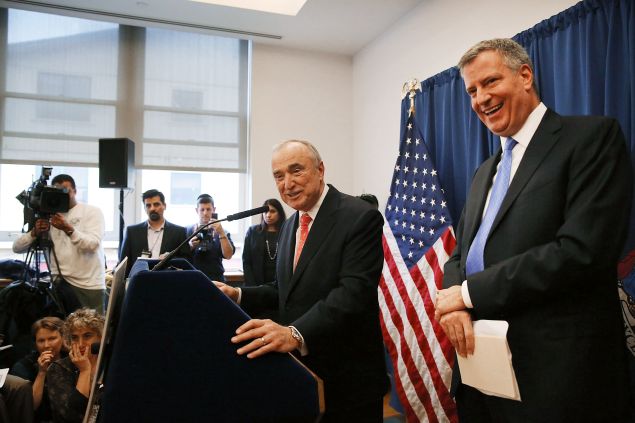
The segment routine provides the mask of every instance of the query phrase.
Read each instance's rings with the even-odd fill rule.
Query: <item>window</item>
[[[91,78],[87,76],[66,75],[47,72],[39,72],[37,79],[37,94],[71,98],[90,98]],[[83,121],[85,122],[90,120],[90,110],[85,107],[81,104],[67,104],[63,108],[53,102],[45,101],[41,101],[37,103],[36,116],[39,119],[54,119],[62,121]]]
[[[246,166],[245,144],[246,136],[246,96],[244,90],[244,42],[236,39],[213,37],[207,35],[148,28],[145,32],[145,74],[143,130],[144,148],[141,160],[144,166],[156,168],[196,168],[200,170],[244,171]]]
[[[90,98],[91,78],[87,76],[66,75],[49,72],[39,72],[37,80],[37,90],[38,94],[64,97],[85,98]]]
[[[98,160],[97,138],[114,136],[116,128],[117,75],[119,50],[118,41],[118,26],[114,24],[12,9],[1,9],[1,13],[8,14],[7,44],[0,47],[6,49],[6,78],[4,97],[5,117],[0,151],[2,163],[41,164],[62,163],[70,165],[95,166]]]
[[[203,193],[209,194],[213,197],[216,210],[220,218],[241,211],[240,187],[243,183],[241,175],[236,173],[202,172],[178,172],[155,170],[142,170],[142,192],[152,189],[158,189],[164,193],[166,200],[165,218],[172,223],[187,227],[197,222],[198,218],[195,210],[197,197]],[[243,243],[242,234],[247,223],[244,219],[231,222],[224,222],[223,227],[232,234],[234,242]],[[145,213],[140,211],[140,219],[146,219]],[[198,185],[185,185],[190,182]]]
[[[7,25],[0,27],[5,33],[6,44],[1,46],[6,78],[0,82],[0,90],[5,119],[0,122],[0,198],[3,206],[0,212],[0,240],[8,241],[23,223],[21,205],[15,198],[19,191],[29,186],[42,165],[53,165],[55,174],[68,172],[78,183],[78,200],[102,207],[106,219],[107,239],[118,240],[118,191],[98,188],[98,139],[125,136],[135,141],[137,175],[136,188],[148,186],[161,190],[170,198],[170,214],[174,211],[177,221],[193,223],[196,217],[193,211],[196,197],[203,191],[218,195],[224,212],[231,213],[241,210],[244,203],[246,171],[248,42],[205,34],[127,26],[112,23],[13,9],[0,9],[0,16],[6,19]],[[140,201],[134,201],[135,209],[125,211],[127,224],[136,223],[143,213]],[[140,198],[140,192],[133,192],[133,196]]]
[[[188,90],[174,89],[172,93],[172,105],[175,109],[190,110],[197,111],[202,110],[203,102],[203,93],[199,91],[192,91]],[[201,116],[197,114],[175,113],[171,115],[173,122],[186,122],[192,125],[201,125],[203,120]]]
[[[174,89],[172,93],[172,106],[177,109],[181,109],[202,110],[203,102],[203,92],[199,91],[186,90],[180,89]]]
[[[198,173],[171,172],[171,183],[170,188],[172,203],[176,205],[187,205],[191,206],[194,198],[195,200],[201,192],[201,175]]]

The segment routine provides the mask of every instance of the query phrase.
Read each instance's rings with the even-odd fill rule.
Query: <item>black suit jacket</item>
[[[632,193],[632,176],[624,138],[616,120],[600,117],[564,117],[548,110],[529,144],[494,222],[484,249],[485,270],[467,277],[474,319],[500,319],[509,321],[508,338],[522,401],[513,405],[510,419],[518,421],[618,421],[627,397],[624,338],[618,303],[616,266],[625,238]],[[474,177],[457,231],[457,247],[445,266],[444,287],[461,284],[466,278],[465,265],[468,249],[479,227],[486,198],[500,155],[500,151],[480,166]]]
[[[119,253],[119,261],[128,256],[126,275],[127,277],[136,260],[144,250],[149,251],[147,239],[148,222],[144,222],[126,227],[124,238]],[[178,245],[186,239],[186,228],[166,221],[164,227],[164,231],[160,251],[161,254],[174,250]],[[189,245],[186,244],[175,256],[185,258],[191,260]]]
[[[324,381],[326,411],[332,411],[381,398],[388,387],[380,329],[377,289],[383,263],[383,253],[381,236],[383,220],[381,214],[364,201],[339,192],[331,185],[314,221],[294,273],[293,264],[298,215],[296,211],[281,227],[277,268],[277,282],[269,285],[243,289],[241,304],[248,313],[267,304],[278,303],[281,324],[295,326],[303,336],[310,354],[300,359]]]
[[[244,277],[245,286],[256,286],[265,282],[264,271],[264,257],[266,232],[260,230],[262,225],[258,224],[250,227],[246,233],[242,256]]]

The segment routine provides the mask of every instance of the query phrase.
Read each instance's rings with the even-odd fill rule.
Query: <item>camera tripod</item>
[[[22,281],[33,292],[40,291],[49,299],[52,304],[61,314],[66,315],[66,311],[62,302],[53,288],[52,274],[49,259],[50,254],[54,248],[53,242],[48,237],[48,232],[37,236],[29,248],[26,256]],[[41,266],[45,264],[48,271],[48,279],[42,276]],[[29,269],[34,269],[34,276],[29,275]]]

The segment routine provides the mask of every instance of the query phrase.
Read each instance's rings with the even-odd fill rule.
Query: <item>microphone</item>
[[[152,271],[162,270],[170,259],[187,243],[210,226],[216,223],[224,221],[232,221],[266,212],[269,210],[269,206],[262,206],[260,207],[229,215],[223,219],[214,219],[202,226],[180,244],[173,250],[169,252],[166,256],[153,267]]]
[[[229,214],[226,218],[227,221],[231,221],[240,219],[267,212],[269,210],[269,206],[262,206],[260,207],[241,212],[230,215]]]

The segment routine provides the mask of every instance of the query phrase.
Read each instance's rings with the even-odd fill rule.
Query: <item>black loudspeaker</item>
[[[134,182],[134,142],[127,138],[103,138],[99,140],[99,188],[130,188]]]

